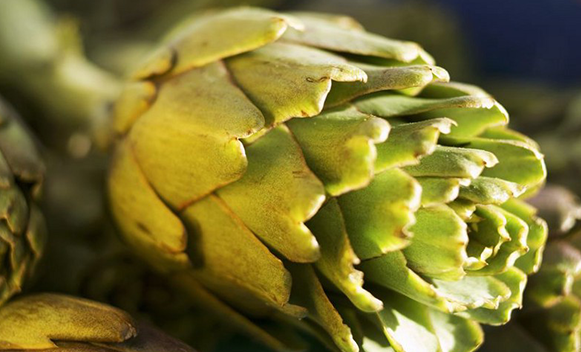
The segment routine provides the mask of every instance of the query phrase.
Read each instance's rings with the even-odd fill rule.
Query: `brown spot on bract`
[[[142,223],[140,222],[136,222],[136,226],[143,232],[151,236],[153,235],[149,229]]]
[[[306,81],[312,83],[318,83],[323,82],[329,79],[329,77],[325,76],[321,76],[323,77],[317,78],[319,79],[311,77],[306,77]]]

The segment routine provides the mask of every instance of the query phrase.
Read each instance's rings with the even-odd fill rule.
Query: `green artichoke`
[[[108,179],[108,189],[112,213],[126,243],[214,313],[276,350],[302,348],[292,329],[313,334],[335,351],[473,351],[483,340],[479,323],[495,325],[507,323],[514,309],[520,307],[527,276],[538,269],[546,236],[546,225],[520,197],[532,194],[542,186],[547,170],[534,141],[506,127],[509,117],[501,105],[478,87],[450,82],[448,74],[419,45],[385,38],[369,33],[349,17],[310,13],[284,14],[253,8],[238,8],[196,15],[177,26],[144,63],[135,70],[114,107],[115,150]]]
[[[562,187],[551,185],[530,201],[539,207],[539,213],[547,219],[550,230],[549,241],[546,246],[544,263],[537,274],[531,276],[525,295],[525,307],[508,326],[491,330],[483,351],[508,352],[575,352],[581,350],[581,222],[581,205],[577,197]]]
[[[56,351],[79,352],[112,352],[116,351],[131,352],[193,352],[194,350],[182,343],[147,325],[135,323],[127,313],[110,306],[83,299],[63,295],[49,294],[37,294],[15,300],[0,309],[0,351]]]
[[[32,140],[28,133],[13,110],[0,99],[0,272],[0,306],[13,295],[21,291],[23,285],[30,276],[43,251],[46,238],[44,219],[37,205],[44,177],[44,166]]]

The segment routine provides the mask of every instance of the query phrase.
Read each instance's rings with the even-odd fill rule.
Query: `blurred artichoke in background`
[[[525,307],[509,325],[487,331],[487,341],[482,351],[507,352],[575,352],[581,350],[581,221],[581,205],[577,197],[565,189],[558,186],[549,186],[530,201],[539,207],[539,213],[548,220],[550,231],[549,241],[546,247],[544,261],[538,273],[531,277],[525,295]]]
[[[13,295],[20,292],[25,282],[30,276],[43,251],[46,239],[44,219],[37,205],[40,194],[44,176],[44,167],[33,141],[17,115],[9,106],[0,99],[0,273],[0,306]]]
[[[566,186],[578,195],[581,195],[581,186],[579,182],[579,175],[581,175],[581,138],[578,137],[581,135],[581,94],[577,93],[576,97],[570,100],[565,113],[561,115],[561,121],[548,121],[533,132],[537,137],[550,159],[548,166],[551,171],[550,178],[550,182]]]
[[[0,5],[0,50],[2,57],[0,64],[0,92],[4,94],[28,115],[31,123],[45,144],[58,148],[64,149],[70,141],[68,137],[75,132],[90,127],[91,119],[103,113],[106,109],[106,103],[118,96],[118,81],[111,75],[88,61],[83,54],[76,21],[69,17],[57,18],[43,2],[38,0],[1,0]]]
[[[0,308],[0,351],[32,351],[109,352],[117,351],[130,352],[193,352],[193,349],[152,327],[134,322],[127,313],[109,306],[87,300],[62,295],[48,294],[38,294],[17,299]]]
[[[547,171],[534,141],[506,127],[509,118],[503,107],[478,87],[448,82],[449,77],[418,44],[393,40],[370,34],[349,17],[302,13],[287,15],[254,8],[239,8],[196,15],[180,24],[134,73],[114,107],[115,150],[109,175],[108,190],[113,215],[127,244],[216,315],[276,350],[304,348],[291,327],[314,334],[332,350],[473,351],[483,339],[479,323],[495,325],[507,323],[514,309],[520,307],[527,276],[539,268],[547,227],[531,207],[516,197],[532,194],[542,186]]]

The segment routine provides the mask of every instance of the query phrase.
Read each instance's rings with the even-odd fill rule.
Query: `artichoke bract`
[[[476,86],[449,82],[449,76],[418,44],[388,39],[367,32],[351,18],[313,13],[281,14],[256,8],[237,8],[196,15],[176,27],[149,58],[135,70],[114,107],[114,128],[117,138],[108,184],[112,213],[126,242],[158,269],[172,276],[188,293],[203,301],[220,316],[274,349],[301,348],[290,328],[314,334],[332,350],[473,351],[483,340],[480,324],[506,324],[513,310],[520,307],[527,276],[538,269],[546,236],[546,224],[519,198],[536,192],[547,176],[543,159],[534,141],[506,127],[509,115],[497,101]]]
[[[108,352],[120,351],[129,352],[195,352],[192,348],[152,327],[135,322],[128,314],[120,310],[104,304],[64,295],[50,294],[37,294],[17,299],[0,308],[0,351],[31,351]]]
[[[491,337],[482,351],[509,352],[575,352],[581,350],[581,221],[581,203],[575,195],[563,187],[550,185],[530,201],[539,207],[539,213],[546,218],[549,225],[550,235],[545,252],[545,259],[539,271],[531,277],[524,297],[525,307],[508,326],[491,330]]]
[[[44,177],[44,165],[36,149],[33,141],[15,113],[9,106],[0,99],[0,306],[13,295],[21,291],[22,286],[29,277],[42,254],[46,238],[44,219],[37,204]]]

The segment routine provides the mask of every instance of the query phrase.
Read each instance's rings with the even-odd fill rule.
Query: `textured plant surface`
[[[14,300],[0,309],[0,351],[45,351],[92,352],[194,352],[191,348],[155,329],[146,325],[135,323],[127,313],[107,305],[83,299],[75,298],[69,296],[52,294],[38,294]]]
[[[283,15],[265,10],[243,8],[201,14],[179,25],[131,77],[114,108],[114,128],[117,139],[108,185],[112,212],[126,241],[160,270],[167,273],[215,314],[275,349],[298,349],[302,346],[290,326],[314,334],[334,350],[472,351],[483,341],[479,323],[496,325],[508,322],[512,311],[520,306],[527,275],[538,270],[547,227],[519,197],[536,192],[546,175],[542,156],[532,140],[507,128],[508,114],[492,97],[474,86],[448,82],[449,76],[418,45],[372,35],[349,18],[317,14]]]
[[[30,276],[43,250],[45,241],[45,226],[43,218],[36,203],[41,190],[44,174],[44,167],[32,140],[12,109],[0,99],[0,306],[13,295],[21,290],[24,283]]]
[[[581,217],[581,205],[577,197],[565,189],[557,186],[549,186],[533,199],[532,203],[539,207],[541,215],[547,219],[551,230],[549,241],[546,247],[544,263],[537,274],[533,275],[525,293],[525,303],[523,311],[517,315],[515,321],[504,327],[490,330],[487,341],[482,351],[511,352],[527,351],[532,352],[573,352],[581,350],[581,225],[578,221]]]

